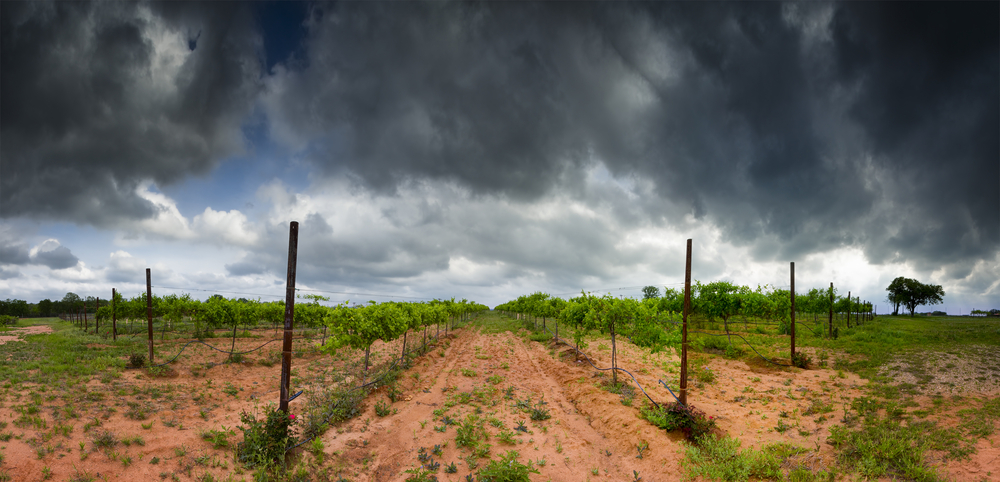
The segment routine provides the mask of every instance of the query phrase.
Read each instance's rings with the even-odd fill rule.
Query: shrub
[[[17,317],[9,315],[0,315],[0,326],[12,326],[16,325],[19,319]]]
[[[641,416],[658,427],[667,431],[682,430],[686,438],[693,441],[709,433],[717,426],[713,417],[706,416],[702,411],[698,410],[689,404],[685,406],[678,403],[669,403],[658,408],[649,406],[641,407]]]
[[[796,352],[792,357],[791,361],[793,366],[804,369],[808,367],[811,362],[811,358],[805,354],[801,352]]]
[[[295,422],[295,416],[286,413],[285,411],[274,409],[272,404],[269,408],[266,419],[258,420],[256,416],[246,411],[241,412],[241,421],[245,426],[237,427],[244,433],[244,441],[237,445],[237,459],[249,467],[268,467],[279,462],[283,463],[287,447],[294,443],[295,439],[289,434],[289,430]]]
[[[131,368],[140,368],[146,365],[146,357],[144,354],[136,353],[131,353],[129,357],[127,366]]]

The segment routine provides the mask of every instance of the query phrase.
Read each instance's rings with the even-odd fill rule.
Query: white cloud
[[[224,244],[232,244],[240,246],[251,246],[257,244],[259,237],[256,227],[251,224],[243,213],[237,210],[223,211],[216,211],[206,206],[204,212],[194,217],[193,224],[193,231],[199,239],[207,241],[211,240]]]

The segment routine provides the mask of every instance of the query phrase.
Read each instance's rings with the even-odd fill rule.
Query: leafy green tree
[[[659,298],[660,294],[659,288],[655,286],[649,285],[651,286],[646,286],[642,289],[643,295],[643,299],[652,299]]]
[[[910,311],[912,317],[917,306],[926,305],[933,305],[942,303],[945,293],[941,285],[924,284],[914,279],[902,277],[898,277],[885,289],[890,293],[887,297],[888,301],[894,305],[894,314],[898,314],[898,308],[900,304]]]
[[[43,299],[38,302],[38,312],[40,316],[46,317],[51,316],[53,311],[54,305],[53,301],[49,299]]]

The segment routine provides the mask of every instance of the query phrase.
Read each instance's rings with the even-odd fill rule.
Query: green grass
[[[720,437],[714,434],[709,434],[698,439],[696,444],[688,445],[685,450],[686,457],[682,464],[688,477],[693,478],[699,477],[727,482],[742,482],[752,479],[769,479],[784,480],[784,475],[780,467],[785,459],[796,454],[807,452],[807,449],[781,443],[768,445],[760,450],[749,448],[740,450],[740,440],[728,437]]]

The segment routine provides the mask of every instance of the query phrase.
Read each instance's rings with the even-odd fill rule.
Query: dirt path
[[[420,448],[430,451],[436,444],[443,447],[441,454],[432,458],[445,466],[454,462],[458,470],[453,474],[437,472],[440,481],[465,480],[465,475],[474,472],[467,461],[472,449],[457,447],[455,428],[449,427],[439,433],[434,427],[443,427],[442,416],[465,421],[471,416],[495,420],[509,431],[523,422],[528,432],[518,432],[513,445],[498,440],[502,429],[487,422],[483,426],[489,434],[493,459],[511,449],[519,451],[521,463],[534,461],[541,480],[578,481],[589,477],[631,481],[636,470],[647,480],[670,480],[677,473],[679,457],[675,438],[636,418],[634,409],[622,406],[615,395],[597,390],[593,385],[591,372],[578,364],[555,359],[540,343],[532,343],[510,333],[486,335],[467,329],[452,338],[443,358],[436,352],[425,355],[403,380],[410,400],[393,404],[398,413],[379,419],[371,407],[360,418],[373,420],[366,430],[354,423],[354,432],[340,435],[332,431],[323,437],[328,453],[342,452],[346,463],[369,460],[371,470],[348,474],[354,481],[402,481],[412,474],[404,471],[418,469],[421,464],[418,458]],[[544,401],[543,408],[552,418],[533,422],[527,413],[515,407],[516,401],[530,399],[532,405]],[[447,405],[458,394],[477,391],[496,391],[478,403]],[[511,386],[514,400],[505,399],[503,395]],[[493,386],[488,377],[503,377],[502,381]],[[640,460],[637,447],[648,444]],[[481,468],[486,459],[473,459]],[[434,414],[435,409],[446,412],[440,416]]]

